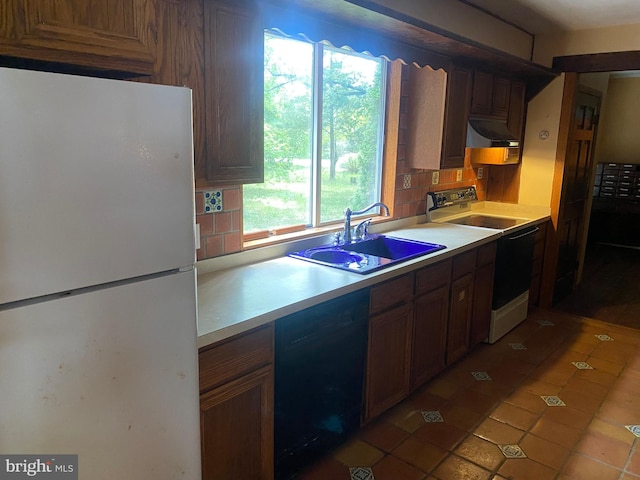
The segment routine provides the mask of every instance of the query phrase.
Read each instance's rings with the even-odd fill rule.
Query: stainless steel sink
[[[345,244],[323,246],[290,253],[290,257],[362,274],[370,273],[390,266],[446,248],[446,246],[442,245],[382,235],[372,235],[362,240]]]

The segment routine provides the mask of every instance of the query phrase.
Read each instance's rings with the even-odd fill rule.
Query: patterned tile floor
[[[303,480],[464,480],[516,479],[521,480],[619,480],[640,479],[640,331],[562,313],[539,310],[530,313],[528,319],[494,345],[481,345],[467,356],[360,431],[356,436],[300,476]]]

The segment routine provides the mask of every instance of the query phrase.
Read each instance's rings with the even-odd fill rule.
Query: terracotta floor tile
[[[595,396],[575,390],[567,390],[563,389],[558,395],[565,404],[569,407],[579,410],[588,414],[594,414],[600,406],[603,400],[603,398]],[[557,408],[565,408],[563,407],[554,407]]]
[[[625,469],[632,474],[640,476],[640,450],[636,449],[631,456],[630,460]]]
[[[572,454],[567,461],[561,472],[569,478],[583,480],[617,480],[621,471],[615,468],[593,460],[580,454]]]
[[[459,480],[463,479],[468,480],[488,480],[491,476],[491,472],[480,467],[461,458],[454,455],[452,455],[439,465],[433,473],[438,478],[442,480]]]
[[[408,432],[412,433],[423,425],[424,421],[421,412],[417,410],[414,406],[402,403],[401,404],[393,408],[382,416],[382,419]]]
[[[547,363],[542,364],[531,373],[531,377],[559,386],[564,386],[575,373],[575,368],[570,362],[562,365],[551,365]]]
[[[459,393],[451,399],[452,403],[468,409],[480,414],[485,415],[489,414],[500,400],[475,391],[467,389],[467,390]]]
[[[461,442],[468,434],[468,432],[448,423],[446,422],[440,422],[426,423],[412,435],[414,436],[431,443],[445,450],[451,450]]]
[[[557,471],[527,458],[523,459],[509,459],[503,464],[498,473],[508,478],[520,480],[553,480],[557,473]]]
[[[562,388],[562,387],[534,378],[529,378],[520,385],[519,389],[529,392],[537,396],[544,395],[557,395]]]
[[[418,390],[405,400],[403,403],[413,406],[417,409],[422,411],[427,410],[439,410],[448,400],[424,390]]]
[[[640,475],[638,476],[634,475],[630,473],[626,473],[621,476],[618,480],[638,480],[639,477],[640,479]]]
[[[578,378],[574,376],[569,381],[565,387],[563,388],[562,392],[574,390],[581,394],[587,394],[595,398],[600,398],[598,399],[603,400],[610,390],[607,387],[584,379]]]
[[[566,344],[566,348],[571,351],[576,353],[588,355],[591,354],[598,344],[595,342],[589,342],[578,339],[576,340],[569,340]]]
[[[576,409],[569,407],[564,407],[560,408],[548,408],[541,417],[553,422],[567,426],[580,431],[584,429],[590,422],[592,418],[591,415]]]
[[[591,422],[587,427],[586,432],[587,433],[597,434],[614,439],[626,444],[630,449],[637,437],[627,429],[620,425],[615,425],[596,417]]]
[[[474,433],[478,436],[499,445],[502,444],[517,444],[524,435],[524,431],[490,418],[488,418],[475,429]]]
[[[389,452],[399,445],[402,441],[408,437],[410,433],[392,424],[385,421],[378,421],[366,427],[359,435],[360,438],[370,444],[384,451]]]
[[[490,417],[496,420],[510,425],[521,430],[526,431],[530,429],[534,425],[540,414],[533,413],[511,404],[504,402],[497,406],[491,414]]]
[[[519,369],[508,365],[505,365],[491,370],[490,374],[495,384],[499,385],[503,385],[504,396],[521,383],[526,378],[526,374]]]
[[[468,432],[472,431],[475,427],[483,419],[482,415],[467,408],[453,404],[443,406],[441,412],[446,422],[455,426]]]
[[[513,386],[507,384],[500,381],[499,377],[494,377],[494,373],[493,370],[490,374],[492,379],[491,381],[477,381],[469,387],[467,391],[471,390],[478,393],[485,395],[497,401],[506,397],[513,391]]]
[[[349,441],[333,453],[333,458],[348,466],[371,466],[381,459],[385,454],[380,450],[359,439],[354,439]]]
[[[575,450],[594,459],[620,469],[624,468],[629,455],[629,445],[623,442],[598,434],[589,433],[585,435],[577,445]]]
[[[496,445],[473,435],[468,437],[456,448],[455,453],[464,458],[493,471],[497,469],[502,464],[505,459],[504,455]]]
[[[620,363],[609,361],[606,359],[591,356],[585,361],[590,365],[597,371],[608,373],[612,375],[617,376],[620,374],[624,367],[624,363]]]
[[[392,455],[387,455],[375,465],[372,468],[374,474],[375,480],[421,480],[426,477],[426,473],[400,460]],[[328,476],[325,480],[329,480]]]
[[[313,466],[308,470],[304,472],[297,477],[300,480],[325,480],[329,479],[342,480],[350,480],[349,468],[342,463],[330,457],[326,457],[317,464]]]
[[[414,437],[409,437],[392,452],[392,454],[405,462],[414,466],[427,473],[432,471],[438,463],[446,457],[447,453],[446,451],[429,443]]]
[[[597,346],[591,354],[591,358],[595,357],[607,361],[624,365],[629,360],[635,356],[637,349],[637,347],[619,342],[613,341],[611,342],[602,342],[601,345]]]
[[[611,423],[624,425],[627,424],[632,424],[636,422],[634,418],[635,415],[625,406],[621,405],[609,400],[605,400],[598,411],[596,416]]]
[[[561,445],[567,448],[572,449],[580,438],[582,430],[570,427],[556,422],[548,417],[542,416],[531,430],[531,433],[535,434],[535,435]],[[559,410],[563,407],[556,407]]]
[[[459,385],[454,382],[449,380],[443,376],[432,380],[423,387],[422,386],[422,390],[445,399],[449,399],[461,389]]]
[[[519,389],[506,398],[506,402],[524,409],[533,413],[541,413],[546,410],[547,406],[543,400],[538,396],[524,390]]]
[[[520,442],[519,444],[527,456],[529,458],[537,462],[545,465],[555,470],[560,470],[570,452],[568,448],[528,433]]]
[[[590,370],[580,370],[575,373],[573,378],[578,378],[602,385],[608,387],[610,387],[614,385],[617,379],[616,376],[609,373],[594,369]]]

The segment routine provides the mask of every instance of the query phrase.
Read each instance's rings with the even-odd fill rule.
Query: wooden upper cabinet
[[[111,70],[136,74],[153,74],[156,62],[157,42],[157,21],[154,0],[11,0],[3,2],[4,17],[0,23],[0,55],[22,59],[51,62],[99,70]]]
[[[507,128],[520,142],[523,139],[524,119],[526,111],[525,104],[525,99],[526,83],[519,81],[512,81],[510,90],[509,105],[507,119]]]
[[[475,71],[473,74],[473,83],[470,110],[470,116],[489,117],[505,121],[507,120],[509,109],[511,89],[511,83],[510,79],[493,75],[487,72]]]
[[[448,70],[447,81],[447,88],[441,164],[442,169],[463,167],[464,161],[467,129],[471,91],[472,77],[470,71],[459,67],[454,66]]]
[[[240,183],[259,183],[263,181],[263,106],[264,34],[258,8],[252,1],[206,1],[204,7],[205,96],[206,181],[219,184]]]

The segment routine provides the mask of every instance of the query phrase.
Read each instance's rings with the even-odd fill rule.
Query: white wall
[[[496,18],[486,14],[470,6],[454,0],[373,0],[374,2],[448,31],[516,56],[529,60],[532,52],[533,40],[530,35]]]
[[[528,108],[523,151],[519,197],[519,204],[542,206],[550,206],[554,168],[560,118],[560,107],[562,100],[564,81],[564,74],[553,81],[529,103]],[[550,135],[545,139],[541,139],[539,134],[544,131]]]
[[[550,67],[554,56],[558,56],[640,50],[640,24],[632,24],[603,28],[581,30],[550,35],[538,35],[535,39],[533,61]]]

